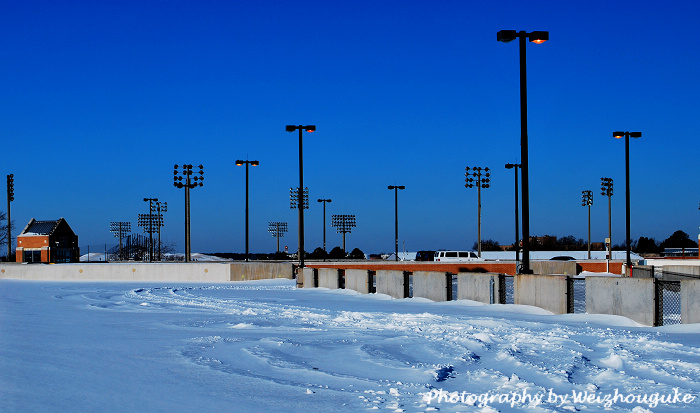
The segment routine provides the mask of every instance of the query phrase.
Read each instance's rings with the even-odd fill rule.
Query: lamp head
[[[641,132],[630,132],[629,135],[630,137],[635,138],[640,138],[642,136]]]
[[[529,34],[529,41],[537,44],[541,44],[548,40],[549,40],[549,33],[546,31],[534,31]]]
[[[617,139],[623,138],[625,136],[625,132],[617,131],[615,132],[613,132],[613,137]]]
[[[307,125],[309,126],[305,126],[304,128],[306,132],[312,132],[316,131],[316,126],[314,125]]]
[[[236,166],[242,166],[244,163],[244,161],[242,160],[236,160],[235,163]]]
[[[259,161],[255,160],[256,161],[250,161],[250,164],[253,166],[257,166],[259,165]]]
[[[507,43],[516,39],[517,35],[515,30],[502,30],[497,33],[497,41]]]
[[[293,132],[298,128],[294,125],[286,125],[286,131],[289,132]]]

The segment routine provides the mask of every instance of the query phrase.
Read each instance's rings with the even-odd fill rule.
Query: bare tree
[[[0,246],[7,245],[8,241],[8,234],[7,215],[5,211],[0,211]],[[13,220],[11,223],[11,229],[13,233],[15,230],[15,224]]]

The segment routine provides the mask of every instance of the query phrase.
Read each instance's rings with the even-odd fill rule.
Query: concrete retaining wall
[[[219,262],[199,262],[197,263],[82,263],[60,264],[30,264],[10,263],[0,264],[0,278],[52,281],[132,281],[165,282],[175,281],[182,282],[222,282],[279,278],[292,278],[292,263],[241,263]]]
[[[282,278],[293,279],[293,263],[269,262],[247,262],[237,263],[230,263],[230,270],[231,272],[230,281],[241,281],[258,280],[274,278]]]
[[[300,287],[307,288],[314,288],[318,287],[317,282],[318,282],[317,273],[317,269],[313,268],[305,267],[303,269],[303,277],[302,275],[303,282]]]
[[[683,324],[700,323],[700,280],[681,280],[681,320]]]
[[[405,279],[403,271],[393,270],[376,270],[376,285],[377,293],[386,294],[394,298],[406,298],[405,293]]]
[[[332,289],[337,289],[340,287],[339,280],[339,270],[335,268],[318,268],[318,287],[322,287]]]
[[[694,278],[700,277],[700,266],[682,265],[664,265],[662,271],[663,275],[663,279],[668,281],[675,280],[680,280],[687,279],[690,277],[684,277],[682,274],[690,276],[694,276]]]
[[[368,294],[370,291],[370,287],[369,283],[370,279],[368,270],[354,269],[346,269],[345,272],[345,288],[353,290],[363,294]]]
[[[451,288],[452,284],[452,278],[451,274],[437,272],[419,271],[413,272],[413,297],[420,297],[427,298],[433,301],[447,301],[452,299],[452,292]]]
[[[655,306],[655,288],[654,279],[644,278],[592,277],[586,277],[586,312],[590,314],[609,314],[625,316],[644,325],[653,326],[655,318],[654,310]]]
[[[559,275],[544,275],[522,274],[514,277],[514,303],[519,304],[536,306],[548,310],[555,314],[566,314],[568,311],[567,298],[567,287],[568,277]]]
[[[492,303],[499,303],[500,291],[499,274],[489,273],[460,273],[457,275],[458,281],[458,299],[463,299],[476,301],[489,304]]]
[[[547,275],[553,275],[557,274],[566,275],[576,275],[580,272],[578,263],[574,261],[558,261],[531,261],[531,267],[534,274]]]

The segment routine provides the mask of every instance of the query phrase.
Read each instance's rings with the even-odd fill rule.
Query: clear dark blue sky
[[[493,168],[491,187],[482,192],[482,238],[509,244],[514,238],[514,176],[503,164],[520,161],[518,42],[498,43],[495,34],[501,29],[549,31],[551,40],[541,45],[527,44],[532,235],[587,237],[587,212],[581,205],[581,190],[593,189],[592,228],[594,242],[607,237],[607,198],[600,196],[600,177],[613,177],[613,243],[621,243],[625,237],[624,141],[612,139],[612,131],[642,131],[643,138],[631,141],[632,239],[647,235],[661,241],[680,228],[695,239],[700,221],[698,181],[700,68],[699,3],[695,1],[343,1],[60,1],[5,0],[0,5],[0,79],[0,132],[5,149],[0,173],[16,175],[12,216],[20,231],[32,217],[42,220],[65,217],[85,246],[116,242],[109,230],[109,221],[130,221],[137,232],[137,214],[148,212],[143,197],[155,197],[168,202],[163,238],[184,248],[184,191],[172,186],[173,164],[204,164],[205,186],[192,191],[192,251],[244,251],[245,168],[233,165],[237,158],[261,161],[250,173],[251,252],[275,251],[275,240],[266,232],[268,221],[288,221],[289,231],[281,244],[297,249],[297,214],[289,208],[289,188],[298,186],[298,135],[285,132],[285,124],[317,124],[318,131],[304,136],[305,183],[310,189],[311,207],[306,214],[306,246],[309,251],[322,244],[322,207],[315,199],[328,197],[328,248],[343,242],[330,226],[331,214],[356,214],[358,227],[347,237],[348,250],[357,247],[368,253],[394,251],[394,197],[387,185],[406,185],[399,195],[400,241],[408,249],[469,249],[477,238],[477,190],[464,188],[464,167],[479,166]]]

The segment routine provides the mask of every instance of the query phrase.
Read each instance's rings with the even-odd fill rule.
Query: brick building
[[[78,238],[63,217],[54,221],[38,221],[32,218],[22,232],[17,236],[16,261],[21,262],[62,263],[79,262],[79,253]]]

